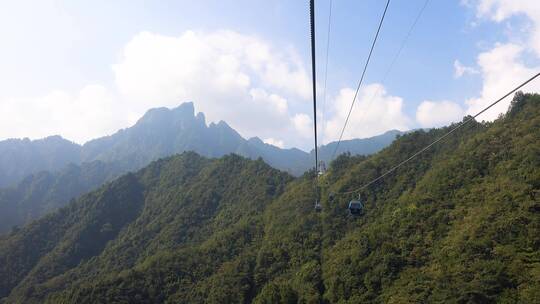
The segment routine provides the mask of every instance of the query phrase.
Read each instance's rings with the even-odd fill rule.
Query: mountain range
[[[67,204],[70,200],[103,184],[124,173],[137,170],[160,158],[188,151],[193,151],[203,156],[214,158],[233,153],[252,159],[261,158],[271,166],[298,176],[313,166],[313,151],[308,153],[298,149],[283,149],[265,143],[257,137],[245,139],[225,122],[207,124],[203,113],[195,114],[193,103],[185,103],[174,109],[162,108],[151,109],[130,128],[122,129],[112,135],[92,140],[81,146],[55,135],[40,140],[14,139],[0,141],[0,233],[6,232],[13,227],[22,225],[50,211]],[[376,152],[390,144],[401,132],[394,130],[372,138],[348,140],[341,143],[338,153],[369,154]],[[329,161],[335,148],[334,142],[320,148],[321,159]]]
[[[316,180],[313,170],[297,177],[271,167],[261,159],[253,160],[236,155],[209,158],[190,152],[160,159],[135,172],[125,174],[74,200],[68,205],[0,238],[0,303],[360,303],[537,303],[540,298],[540,95],[517,93],[507,114],[492,123],[472,122],[359,193],[345,194],[369,182],[446,133],[455,126],[411,132],[398,137],[391,145],[370,156],[341,155],[330,164],[328,172]],[[364,203],[364,214],[356,218],[346,212],[349,200],[360,198]],[[322,212],[318,213],[312,208],[317,197],[316,181],[321,189]]]
[[[136,170],[159,158],[187,151],[193,151],[207,157],[218,157],[231,153],[254,159],[261,157],[272,166],[298,176],[313,166],[313,151],[307,153],[299,149],[282,149],[264,142],[256,137],[247,140],[223,121],[207,125],[203,112],[195,115],[193,103],[184,103],[175,109],[161,108],[151,109],[130,128],[122,129],[112,135],[95,139],[81,145],[68,141],[57,135],[38,140],[20,139],[9,139],[0,142],[0,187],[13,186],[27,176],[42,171],[55,171],[63,169],[67,165],[98,161],[109,163],[115,162],[126,170]],[[354,155],[375,153],[390,144],[401,131],[393,130],[375,137],[342,141],[338,153],[350,152]],[[335,148],[336,142],[320,147],[321,160],[329,161]]]

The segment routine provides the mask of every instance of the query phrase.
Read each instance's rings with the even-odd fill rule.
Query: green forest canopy
[[[331,164],[329,171],[322,179],[323,213],[313,211],[314,195],[313,171],[297,179],[273,169],[260,160],[252,161],[234,155],[212,160],[188,153],[160,160],[134,174],[128,174],[76,200],[68,206],[0,239],[0,297],[6,303],[318,303],[414,303],[433,302],[456,303],[538,303],[540,296],[540,95],[517,93],[507,114],[492,123],[473,122],[361,194],[366,204],[366,215],[355,219],[349,217],[345,209],[351,196],[337,196],[329,202],[329,193],[354,189],[372,179],[446,132],[448,128],[419,131],[400,136],[392,145],[371,157],[342,155]]]

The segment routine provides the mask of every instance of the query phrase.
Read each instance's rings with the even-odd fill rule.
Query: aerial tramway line
[[[310,22],[311,42],[312,76],[313,100],[314,132],[315,168],[316,177],[316,182],[315,189],[316,193],[315,210],[318,212],[322,211],[322,206],[320,200],[320,194],[319,177],[325,173],[326,167],[323,161],[318,161],[318,153],[317,118],[316,84],[316,67],[315,44],[315,11],[314,0],[310,0]],[[343,128],[340,137],[333,154],[335,154],[341,140],[352,111],[359,90],[362,83],[381,29],[390,1],[391,0],[387,0],[382,17],[381,18],[366,61],[356,91]],[[326,62],[324,84],[324,103],[326,100],[326,85],[328,65],[328,57],[330,38],[331,15],[332,3],[330,3],[330,9],[328,21],[328,33],[326,53]],[[349,202],[348,210],[351,215],[359,215],[363,213],[364,204],[358,199]]]
[[[351,195],[358,194],[358,199],[353,199],[349,202],[348,207],[349,215],[356,216],[363,214],[364,208],[364,204],[360,198],[361,192],[382,179],[429,149],[436,144],[444,140],[456,131],[477,118],[477,117],[540,76],[540,72],[536,74],[513,89],[474,115],[469,117],[456,125],[446,133],[436,139],[404,160],[370,181],[358,188],[348,191],[330,193],[329,198],[330,202],[338,195]],[[322,212],[322,207],[320,196],[321,189],[319,183],[320,177],[325,174],[326,169],[323,161],[319,161],[318,148],[317,123],[316,75],[315,38],[315,11],[314,0],[310,0],[310,22],[311,44],[312,79],[313,99],[314,133],[315,163],[315,211]],[[381,17],[368,55],[358,85],[337,143],[331,158],[333,159],[337,151],[347,125],[365,75],[387,11],[391,0],[387,0],[383,13]],[[384,76],[383,83],[397,59],[417,23],[430,0],[426,0],[419,13],[413,23]],[[326,83],[330,37],[331,13],[332,3],[330,3],[330,10],[328,22],[328,36],[326,52],[326,63],[324,83],[324,103],[326,100]]]

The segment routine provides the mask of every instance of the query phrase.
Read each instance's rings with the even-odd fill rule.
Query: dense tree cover
[[[105,182],[119,176],[125,170],[113,163],[107,164],[100,161],[95,161],[81,165],[69,164],[63,169],[56,172],[42,171],[28,176],[15,186],[2,189],[0,189],[0,234],[6,233],[31,221],[42,216],[51,211],[64,206],[72,199],[77,197],[82,194],[95,189],[100,186]]]
[[[56,170],[61,168],[70,163],[76,163],[80,162],[80,146],[74,143],[64,139],[59,136],[52,136],[38,140],[20,139],[9,139],[0,141],[0,187],[4,187],[11,186],[31,174],[46,170]]]
[[[295,179],[268,166],[260,160],[253,161],[232,155],[214,161],[189,153],[157,161],[135,174],[130,174],[80,198],[68,206],[0,239],[0,297],[7,303],[378,303],[538,303],[540,298],[540,95],[517,94],[508,113],[493,123],[470,123],[452,136],[360,194],[366,205],[366,214],[358,218],[349,217],[345,208],[352,196],[337,194],[329,201],[329,193],[358,188],[444,133],[448,128],[405,134],[384,150],[370,157],[343,155],[333,162],[328,173],[320,179],[324,211],[316,214],[312,207],[315,199],[313,171]]]
[[[202,255],[191,247],[199,246],[197,250],[212,250],[206,243],[210,237],[230,247],[228,254],[234,255],[236,250],[232,240],[241,244],[244,237],[247,242],[258,235],[250,230],[260,225],[251,218],[261,213],[265,205],[281,194],[291,177],[270,167],[261,160],[250,161],[235,155],[212,161],[187,152],[179,156],[157,161],[138,173],[122,177],[92,193],[85,195],[68,206],[25,227],[0,240],[0,292],[2,297],[13,294],[6,302],[40,303],[50,290],[64,288],[79,280],[105,276],[102,272],[119,271],[147,265],[155,259],[166,258],[170,250],[185,250],[186,257],[192,256],[196,258]],[[220,260],[208,261],[199,267],[210,267]]]

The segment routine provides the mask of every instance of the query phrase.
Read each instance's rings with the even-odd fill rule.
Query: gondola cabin
[[[330,193],[328,197],[329,201],[333,201],[335,197],[335,195],[332,191],[332,193]]]
[[[326,172],[326,166],[324,161],[319,161],[318,175],[324,175]]]
[[[353,200],[349,202],[349,204],[348,209],[350,214],[356,216],[363,214],[364,208],[364,206],[362,202],[358,200]]]
[[[315,204],[315,211],[317,212],[321,212],[322,210],[322,206],[320,202],[318,201],[316,201]]]

